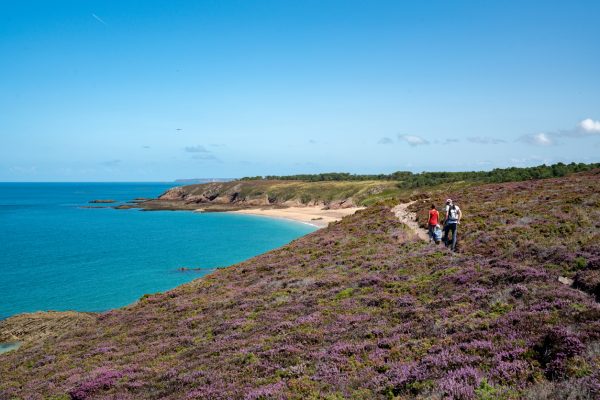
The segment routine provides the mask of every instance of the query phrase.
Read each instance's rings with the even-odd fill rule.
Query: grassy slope
[[[357,181],[313,182],[291,181],[276,181],[262,180],[260,181],[237,181],[186,186],[182,188],[186,195],[192,196],[204,194],[208,192],[226,196],[237,193],[237,199],[258,199],[266,196],[274,203],[280,203],[291,200],[295,200],[305,204],[312,202],[327,203],[333,201],[354,198],[356,203],[361,203],[366,200],[372,202],[378,199],[391,197],[401,193],[397,182],[385,181]]]
[[[78,398],[363,398],[531,398],[597,398],[600,394],[600,309],[593,296],[557,282],[558,275],[578,276],[580,280],[599,269],[600,175],[591,173],[561,179],[451,190],[464,212],[462,254],[450,255],[444,249],[415,241],[385,206],[375,206],[278,249],[164,293],[150,296],[131,306],[103,314],[96,321],[61,338],[24,346],[21,350],[0,356],[0,398],[59,396]],[[446,196],[438,192],[432,194],[438,202]]]
[[[346,202],[344,206],[369,206],[375,204],[398,202],[421,196],[424,189],[408,189],[400,187],[400,182],[388,181],[339,181],[317,182],[256,180],[258,181],[236,181],[183,186],[172,190],[181,198],[174,198],[147,201],[128,206],[123,208],[141,207],[148,210],[174,209],[191,210],[202,208],[208,211],[225,211],[260,206],[313,205],[331,205],[337,203]],[[440,185],[426,189],[432,192],[443,190],[469,187],[476,183],[470,182],[455,182],[450,184]],[[207,197],[216,198],[213,202],[205,202],[198,199]],[[236,199],[231,202],[227,199]]]
[[[369,181],[357,182],[348,181],[332,182],[294,182],[279,181],[271,184],[265,191],[269,197],[284,201],[294,199],[299,199],[302,203],[317,202],[322,202],[327,203],[333,201],[354,198],[357,205],[367,205],[375,199],[390,197],[400,192],[396,182]],[[252,182],[243,182],[247,184]]]

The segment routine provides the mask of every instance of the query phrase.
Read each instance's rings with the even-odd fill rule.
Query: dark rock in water
[[[195,272],[202,271],[213,270],[216,268],[204,268],[200,267],[192,268],[185,267],[181,267],[176,270],[179,272]]]
[[[138,204],[122,204],[120,205],[112,207],[115,209],[125,209],[140,208],[136,205]]]
[[[92,200],[88,202],[92,204],[99,203],[115,203],[116,201],[117,200],[109,199],[95,199],[97,200]]]

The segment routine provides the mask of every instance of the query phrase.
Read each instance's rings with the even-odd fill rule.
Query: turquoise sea
[[[47,310],[101,311],[130,304],[145,294],[166,290],[204,275],[212,268],[231,265],[285,244],[315,230],[310,225],[262,217],[216,213],[204,214],[189,212],[122,210],[80,208],[93,199],[113,199],[124,202],[140,197],[155,197],[176,184],[162,183],[0,183],[0,319],[19,313]],[[179,272],[181,267],[192,268],[206,268],[201,271]]]

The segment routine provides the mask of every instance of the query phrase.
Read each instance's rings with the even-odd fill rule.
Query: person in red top
[[[429,211],[428,232],[431,240],[434,240],[434,231],[438,223],[439,219],[439,213],[436,208],[434,204],[432,204],[430,209]]]

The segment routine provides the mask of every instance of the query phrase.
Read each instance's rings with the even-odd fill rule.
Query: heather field
[[[257,399],[600,399],[600,225],[600,169],[563,178],[467,187],[429,193],[424,188],[412,209],[422,215],[433,200],[440,205],[447,196],[454,198],[465,214],[460,230],[459,252],[453,255],[447,249],[421,241],[395,218],[388,205],[375,205],[283,247],[166,292],[145,296],[134,305],[102,314],[76,328],[0,356],[0,399]],[[572,285],[560,283],[559,277],[573,279]]]

